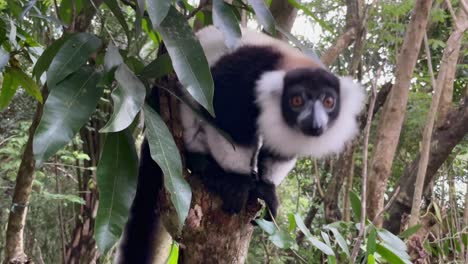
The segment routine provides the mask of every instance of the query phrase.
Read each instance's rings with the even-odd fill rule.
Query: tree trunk
[[[222,202],[216,195],[209,193],[196,177],[192,175],[186,177],[191,186],[192,192],[192,197],[191,208],[181,233],[182,234],[178,234],[176,225],[177,221],[177,217],[170,201],[166,195],[160,195],[159,200],[161,210],[162,220],[166,229],[171,235],[180,245],[180,250],[179,263],[245,263],[251,237],[254,228],[251,222],[255,217],[261,206],[256,200],[249,201],[247,207],[242,210],[239,214],[233,215],[226,214],[221,208]],[[179,120],[178,105],[177,99],[165,92],[159,92],[161,112],[161,116],[168,126],[172,133],[179,149],[183,149],[182,128]],[[176,85],[176,80],[172,79],[164,86],[175,89]]]
[[[340,210],[338,205],[339,197],[340,192],[344,182],[345,178],[349,178],[349,175],[352,174],[355,144],[351,143],[346,147],[344,152],[340,156],[336,164],[337,164],[332,177],[328,185],[324,199],[324,209],[325,219],[327,223],[336,222],[334,221],[342,220],[342,214]]]
[[[438,76],[437,83],[443,85],[441,97],[438,110],[438,121],[435,126],[440,126],[443,122],[452,105],[453,89],[453,85],[455,77],[457,62],[459,57],[461,46],[462,41],[463,37],[450,37],[447,44],[452,46],[452,51],[447,53],[446,57],[447,65],[444,76]],[[467,24],[467,17],[468,15],[461,7],[458,12],[454,33],[452,35],[456,32],[461,32],[466,30]]]
[[[385,192],[401,130],[405,114],[411,77],[417,60],[422,40],[425,33],[427,22],[432,1],[425,0],[416,1],[411,20],[407,27],[406,35],[397,60],[395,83],[383,111],[377,133],[377,139],[375,144],[368,183],[368,187],[369,191],[367,195],[368,204],[367,208],[368,214],[370,219],[374,219],[379,212],[383,210]],[[383,225],[381,216],[376,222],[377,226]]]
[[[32,123],[29,129],[28,139],[22,158],[18,173],[16,178],[16,182],[12,201],[11,210],[9,215],[6,233],[5,256],[4,263],[13,263],[17,264],[30,262],[24,251],[24,230],[26,222],[27,211],[29,204],[33,181],[35,176],[35,161],[33,157],[33,138],[38,125],[42,116],[44,104],[37,103],[36,111],[34,115]],[[47,88],[44,86],[42,93],[43,100],[46,100],[48,93]]]
[[[257,212],[261,208],[257,201],[251,201],[245,210],[236,215],[227,215],[221,208],[222,203],[219,198],[206,191],[203,185],[199,183],[196,179],[192,178],[190,181],[193,193],[192,202],[192,206],[181,236],[180,242],[182,246],[181,254],[179,263],[189,264],[192,263],[221,263],[238,264],[245,263],[252,234],[254,229],[251,223]]]
[[[468,132],[468,96],[466,96],[459,109],[450,111],[443,125],[435,130],[431,142],[431,148],[429,156],[429,160],[424,183],[424,190],[430,186],[430,182],[434,179],[437,171],[449,156],[455,146],[461,141]],[[419,159],[419,154],[405,169],[399,180],[400,192],[397,196],[394,203],[390,207],[388,211],[389,217],[384,226],[393,233],[398,233],[400,230],[402,216],[411,212],[411,202],[414,191],[414,186],[418,169]]]

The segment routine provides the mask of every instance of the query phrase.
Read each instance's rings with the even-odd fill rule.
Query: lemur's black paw
[[[238,214],[245,206],[247,202],[248,194],[248,190],[246,189],[237,189],[236,192],[227,192],[221,195],[221,196],[223,203],[222,209],[226,212],[232,214]]]

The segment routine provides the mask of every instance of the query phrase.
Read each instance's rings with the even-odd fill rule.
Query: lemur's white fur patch
[[[279,153],[293,156],[297,155],[302,156],[322,157],[328,155],[338,153],[343,150],[345,144],[355,137],[358,131],[358,126],[356,118],[362,108],[364,101],[364,93],[362,87],[358,84],[354,83],[350,77],[340,77],[340,112],[337,118],[324,132],[321,136],[317,137],[307,136],[300,132],[288,126],[284,121],[281,110],[281,97],[283,86],[283,80],[285,75],[285,71],[273,71],[263,74],[257,84],[257,102],[260,106],[261,112],[257,121],[258,128],[264,139],[265,144],[269,146]]]

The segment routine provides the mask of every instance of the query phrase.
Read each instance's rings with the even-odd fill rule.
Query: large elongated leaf
[[[51,62],[47,72],[47,80],[48,88],[51,90],[61,81],[65,79],[66,77],[80,68],[84,65],[92,53],[93,55],[101,45],[101,40],[96,36],[86,33],[79,33],[72,36],[65,42]]]
[[[104,0],[104,2],[108,7],[114,15],[124,30],[128,38],[130,37],[130,31],[127,23],[120,7],[117,1],[115,0]]]
[[[36,79],[39,79],[43,73],[47,70],[51,63],[53,59],[64,43],[68,40],[71,35],[65,35],[60,38],[54,41],[50,46],[46,48],[35,64],[32,72]]]
[[[205,108],[214,116],[214,111],[212,103],[213,97],[213,80],[209,68],[208,63],[201,46],[198,40],[193,33],[184,16],[177,11],[174,7],[171,7],[168,14],[158,28],[159,31],[165,43],[173,64],[174,69],[180,81],[188,90],[191,95]]]
[[[32,79],[20,69],[15,67],[11,69],[11,74],[13,78],[15,78],[16,82],[31,96],[33,97],[41,103],[43,103],[43,100],[42,95],[39,88],[33,79]]]
[[[265,231],[267,234],[272,235],[276,230],[276,228],[273,222],[268,221],[264,219],[255,219],[255,221],[263,231]]]
[[[95,71],[90,67],[84,67],[56,86],[50,93],[45,103],[43,115],[35,134],[33,144],[33,148],[36,165],[39,166],[58,150],[68,143],[79,130],[86,122],[95,109],[98,101],[102,94],[103,88],[97,85],[101,78],[101,73]]]
[[[172,136],[170,132],[161,118],[149,105],[145,104],[144,108],[146,131],[152,159],[161,167],[164,175],[164,184],[167,191],[170,195],[171,200],[176,210],[179,221],[179,229],[182,227],[189,211],[192,194],[190,186],[183,177],[182,168],[182,164],[179,152]]]
[[[282,249],[286,249],[293,248],[297,247],[296,241],[287,233],[281,230],[275,230],[277,231],[273,234],[269,236],[270,241],[275,245],[280,248]]]
[[[348,257],[350,256],[349,248],[348,247],[345,239],[342,235],[337,228],[329,226],[325,227],[332,232],[339,246]]]
[[[173,70],[172,62],[170,56],[166,53],[159,56],[153,61],[146,66],[145,67],[139,74],[142,77],[147,79],[152,78],[156,79],[164,76],[172,72]]]
[[[383,245],[379,244],[377,244],[376,247],[376,252],[386,260],[389,262],[387,263],[398,264],[407,264],[412,263],[407,259],[401,258],[401,257],[397,255],[397,253],[388,248]]]
[[[100,197],[98,210],[96,218],[96,229],[95,236],[97,244],[102,253],[106,254],[119,239],[122,234],[124,226],[127,220],[130,207],[136,192],[138,158],[132,136],[128,129],[117,133],[109,133],[106,138],[101,158],[98,165],[97,172],[97,178]]]
[[[399,237],[384,229],[382,229],[377,231],[377,236],[383,241],[383,245],[397,255],[402,259],[405,260],[405,259],[409,260],[411,258],[410,257],[407,252],[407,248],[405,242],[400,239]]]
[[[148,12],[150,18],[152,23],[153,29],[156,29],[164,19],[167,15],[171,6],[171,1],[167,0],[146,0],[146,4]]]
[[[19,84],[17,80],[13,78],[9,68],[8,67],[3,75],[3,80],[2,87],[0,93],[0,110],[2,110],[8,105],[15,94],[19,86]]]
[[[231,49],[234,49],[237,45],[238,42],[241,37],[241,31],[236,17],[231,8],[222,0],[213,0],[213,22],[216,27],[223,33],[225,41],[226,46]]]
[[[274,18],[268,8],[265,4],[264,0],[248,0],[249,4],[251,5],[255,12],[258,21],[265,29],[268,33],[273,34],[275,33],[275,25],[276,23]]]
[[[114,104],[114,111],[110,119],[104,128],[101,129],[101,132],[113,132],[120,131],[126,128],[131,124],[143,105],[146,91],[143,84],[125,64],[121,64],[115,73],[115,78],[119,84],[111,94]]]
[[[324,254],[333,256],[335,255],[333,251],[329,246],[322,242],[312,235],[304,223],[300,215],[296,214],[294,218],[296,222],[297,227],[303,232],[306,238],[310,241],[312,245],[324,253]]]

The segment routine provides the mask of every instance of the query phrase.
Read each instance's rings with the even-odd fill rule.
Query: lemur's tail
[[[163,175],[161,169],[152,159],[150,153],[149,145],[146,138],[141,147],[141,151],[137,189],[136,194],[131,207],[128,221],[126,225],[125,230],[119,245],[114,263],[117,264],[128,264],[132,263],[147,264],[151,264],[154,257],[156,239],[158,232],[163,228],[160,219],[160,209],[157,201],[159,193],[163,187]]]

